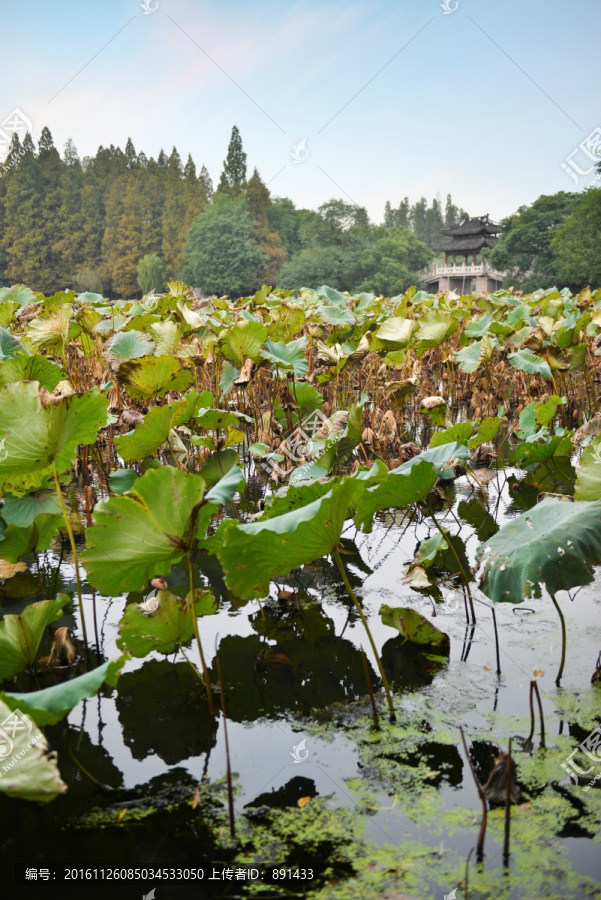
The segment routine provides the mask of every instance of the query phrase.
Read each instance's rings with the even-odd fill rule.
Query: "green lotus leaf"
[[[37,515],[32,523],[26,526],[19,526],[12,523],[8,525],[0,542],[0,557],[9,562],[14,563],[27,554],[46,550],[50,547],[51,543],[63,521],[62,512],[51,514],[44,513]]]
[[[6,495],[5,503],[2,509],[2,516],[7,524],[12,524],[22,527],[29,527],[41,513],[53,514],[61,514],[61,509],[55,491],[41,490],[21,497],[16,497],[10,494]]]
[[[529,441],[523,441],[510,455],[510,459],[511,465],[519,462],[523,465],[530,465],[543,462],[554,457],[569,457],[572,452],[572,438],[573,432],[569,431],[561,435],[557,434],[550,437],[547,442]]]
[[[481,338],[488,333],[493,320],[493,314],[489,312],[476,319],[468,323],[463,331],[469,338]]]
[[[397,349],[405,347],[409,342],[412,333],[416,324],[414,320],[401,317],[389,317],[375,333],[376,338],[389,344],[394,344]]]
[[[373,518],[376,512],[386,509],[406,506],[426,498],[435,485],[438,477],[436,468],[433,462],[422,458],[417,464],[404,471],[402,467],[392,471],[382,480],[374,486],[366,487],[365,492],[357,499],[356,512],[354,520],[356,526],[366,533],[370,533],[373,525]]]
[[[469,374],[476,372],[482,361],[483,340],[479,340],[455,352],[454,357],[461,370]]]
[[[170,320],[162,322],[158,322],[151,325],[151,330],[156,341],[156,356],[162,356],[177,355],[181,347],[183,333],[178,323]]]
[[[496,438],[503,419],[502,415],[493,417],[485,417],[479,424],[477,432],[468,442],[469,448],[476,448],[482,444],[492,442]]]
[[[134,330],[130,330],[125,332],[119,332],[113,335],[106,344],[105,352],[105,356],[119,364],[137,358],[145,357],[154,354],[155,350],[155,345],[151,339],[145,334],[139,331]]]
[[[601,434],[583,451],[577,471],[574,497],[576,501],[594,501],[601,500]],[[0,556],[1,554],[1,543],[0,545]]]
[[[21,381],[36,381],[51,392],[64,377],[61,367],[55,363],[40,355],[30,356],[19,355],[0,363],[0,386],[10,383]]]
[[[516,352],[508,354],[508,360],[513,367],[529,374],[538,374],[548,379],[552,377],[549,363],[542,359],[530,349],[521,349]]]
[[[224,357],[240,369],[248,357],[256,363],[261,363],[261,348],[268,335],[267,328],[259,322],[251,321],[247,321],[234,325],[222,333],[220,343]]]
[[[157,607],[146,615],[136,603],[129,603],[119,624],[119,637],[116,645],[123,651],[140,658],[145,657],[152,651],[169,654],[175,651],[180,644],[186,644],[194,635],[194,627],[189,596],[183,601],[167,590],[158,590],[151,603]],[[195,604],[196,616],[210,615],[216,612],[217,602],[210,590],[195,590]]]
[[[203,500],[205,482],[200,476],[183,473],[167,465],[156,469],[150,469],[136,481],[132,489],[126,494],[101,501],[94,510],[95,523],[87,532],[87,548],[82,558],[90,583],[105,595],[116,595],[129,590],[142,590],[153,577],[168,574],[172,566],[185,556],[192,544],[196,531],[198,513]]]
[[[28,605],[20,615],[6,614],[0,623],[0,682],[5,680],[33,665],[46,626],[62,617],[64,606],[72,601],[66,594],[59,594],[55,600],[40,601]]]
[[[67,790],[66,784],[62,781],[57,764],[55,753],[48,754],[49,746],[45,737],[35,724],[27,717],[14,712],[0,699],[0,728],[9,732],[6,738],[0,738],[0,751],[4,760],[0,780],[0,791],[8,796],[45,804]]]
[[[591,583],[594,577],[593,566],[601,563],[601,532],[599,528],[601,513],[601,501],[589,502],[569,502],[546,497],[541,503],[508,523],[495,535],[477,549],[476,558],[484,567],[479,585],[485,594],[496,602],[505,601],[517,603],[528,597],[541,597],[541,584],[554,596],[560,591]]]
[[[414,336],[416,353],[420,353],[429,348],[439,345],[459,327],[459,323],[457,319],[449,313],[438,311],[434,311],[425,316],[421,322],[417,331]]]
[[[1,692],[0,699],[12,710],[18,710],[28,716],[39,726],[53,725],[61,720],[82,700],[95,695],[104,683],[115,686],[119,671],[126,660],[123,656],[116,660],[108,661],[82,675],[45,689],[27,693]]]
[[[36,296],[31,289],[22,284],[17,284],[10,287],[4,287],[0,288],[0,302],[10,301],[15,303],[22,308],[36,301]]]
[[[430,448],[434,448],[441,445],[456,442],[466,445],[474,433],[474,427],[472,423],[468,421],[466,422],[459,422],[443,431],[434,433],[430,442]]]
[[[50,312],[46,311],[28,324],[28,337],[33,346],[43,348],[49,351],[61,351],[64,346],[81,331],[80,326],[73,322],[73,304],[66,303],[56,307],[51,307]]]
[[[402,636],[411,643],[431,646],[435,646],[440,650],[449,650],[450,643],[448,635],[440,630],[414,609],[402,607],[392,608],[384,603],[379,610],[383,623],[399,631]]]
[[[114,445],[121,457],[126,461],[138,460],[150,456],[168,440],[171,429],[192,419],[205,404],[212,401],[212,395],[206,391],[199,395],[195,390],[175,403],[152,407],[148,412],[143,422],[137,425],[133,432],[114,438]]]
[[[222,397],[229,393],[233,389],[236,379],[239,377],[241,370],[227,360],[224,360],[220,378],[219,387]]]
[[[446,443],[439,446],[433,447],[419,454],[395,469],[391,470],[391,474],[408,474],[423,461],[432,463],[435,467],[437,476],[444,480],[450,480],[456,476],[447,464],[453,458],[464,460],[470,459],[470,451],[462,444],[455,442],[453,443]]]
[[[347,327],[355,325],[358,321],[350,309],[329,305],[320,305],[316,311],[316,315],[323,323],[337,327]]]
[[[40,398],[38,382],[23,382],[6,385],[0,389],[0,427],[3,433],[5,456],[0,455],[0,491],[9,490],[16,494],[21,494],[32,489],[39,489],[50,474],[55,463],[59,474],[71,468],[78,445],[95,443],[98,430],[106,424],[107,399],[97,390],[80,395],[76,394],[65,398],[59,402],[43,406]]]
[[[15,311],[18,307],[14,302],[10,301],[0,302],[0,327],[7,328],[11,322]]]
[[[133,469],[117,469],[110,473],[109,479],[111,491],[115,494],[120,495],[127,493],[133,486],[138,477],[138,473]]]
[[[281,342],[265,341],[265,349],[261,351],[261,356],[272,364],[278,371],[285,372],[292,372],[299,378],[305,376],[308,371],[308,362],[304,355],[304,351],[307,344],[307,340],[304,336],[288,343]]]
[[[0,327],[0,360],[6,359],[9,360],[15,358],[19,354],[26,353],[25,347],[23,345],[19,340],[13,337],[7,329]]]
[[[351,501],[363,487],[358,479],[349,478],[332,487],[322,498],[281,516],[242,525],[229,521],[219,527],[213,546],[225,572],[226,585],[241,599],[253,599],[267,594],[272,576],[286,574],[298,566],[319,559],[337,547]]]
[[[117,379],[123,384],[131,397],[137,399],[149,399],[155,397],[163,397],[168,391],[183,392],[187,390],[193,382],[193,376],[191,372],[183,368],[179,361],[169,356],[147,356],[140,359],[135,359],[122,363],[117,371]]]

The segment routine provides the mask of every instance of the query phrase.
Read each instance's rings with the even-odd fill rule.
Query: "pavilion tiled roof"
[[[464,237],[470,235],[478,235],[482,234],[495,235],[499,233],[501,229],[500,226],[490,221],[488,215],[465,219],[448,229],[442,229],[440,233],[452,236],[459,236]]]

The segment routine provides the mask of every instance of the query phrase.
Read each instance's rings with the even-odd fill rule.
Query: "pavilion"
[[[501,288],[503,281],[503,273],[491,269],[482,254],[483,247],[495,247],[501,227],[490,221],[488,215],[483,216],[463,219],[457,224],[448,229],[441,230],[441,234],[448,236],[450,240],[430,243],[431,250],[445,253],[445,265],[433,267],[427,271],[424,278],[427,288],[431,293],[454,290],[460,293],[493,292]],[[457,257],[463,257],[463,262],[457,265]],[[481,262],[476,261],[479,253]],[[452,258],[452,266],[448,263]]]

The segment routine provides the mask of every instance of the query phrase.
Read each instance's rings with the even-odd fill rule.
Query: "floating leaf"
[[[146,616],[136,603],[129,603],[119,624],[120,636],[117,641],[117,647],[135,657],[145,657],[152,651],[169,654],[175,651],[180,644],[186,644],[194,635],[194,625],[189,598],[184,602],[167,590],[158,590],[156,596],[159,605],[152,616]],[[196,590],[195,595],[196,616],[215,614],[217,603],[211,592],[207,590]]]
[[[7,359],[13,359],[19,354],[26,352],[22,343],[11,335],[9,331],[2,327],[0,327],[0,360]]]
[[[436,627],[417,611],[411,608],[401,607],[392,608],[384,603],[379,610],[383,623],[398,630],[405,639],[412,643],[432,646],[436,646],[440,650],[449,650],[450,643],[448,635]]]

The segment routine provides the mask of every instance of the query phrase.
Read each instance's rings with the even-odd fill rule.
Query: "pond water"
[[[515,808],[509,867],[503,865],[501,813],[490,813],[482,873],[471,856],[469,897],[601,897],[601,807],[598,789],[579,795],[560,764],[601,718],[601,690],[590,685],[601,644],[601,596],[598,582],[558,599],[567,623],[567,660],[561,687],[554,685],[561,654],[560,622],[549,597],[496,606],[501,672],[498,676],[491,609],[476,601],[476,625],[468,629],[460,583],[441,572],[433,598],[402,583],[420,541],[437,532],[430,517],[408,519],[400,512],[377,516],[371,535],[360,534],[350,522],[342,546],[350,581],[361,601],[395,696],[398,724],[389,726],[375,660],[362,624],[331,561],[323,560],[277,582],[269,599],[236,607],[213,557],[197,554],[197,579],[211,586],[219,600],[219,611],[198,621],[212,684],[219,684],[214,650],[219,649],[239,834],[263,817],[279,816],[289,829],[297,816],[295,860],[321,872],[331,864],[336,876],[317,879],[311,888],[291,882],[273,889],[221,879],[201,884],[154,882],[157,897],[267,896],[374,897],[396,888],[395,896],[443,899],[461,882],[457,895],[463,898],[465,861],[476,842],[482,810],[458,730],[463,725],[482,783],[511,736],[524,808]],[[202,686],[181,652],[127,661],[115,691],[104,687],[99,696],[80,703],[64,722],[45,731],[69,790],[46,807],[0,797],[1,845],[6,884],[12,884],[12,866],[209,867],[277,858],[251,838],[237,848],[228,836],[225,793],[226,753],[223,715],[212,721]],[[472,566],[476,547],[506,521],[535,503],[542,482],[508,468],[480,487],[461,477],[450,488],[454,505],[437,513],[438,523],[463,538]],[[60,566],[58,546],[35,562],[0,587],[1,612],[20,613],[26,604],[56,590],[75,594],[74,572],[66,550]],[[414,607],[451,637],[448,660],[417,652],[379,618],[380,605]],[[90,896],[141,897],[151,882],[99,884],[18,887],[4,896]],[[127,603],[142,601],[142,593],[113,598],[95,597],[100,659],[117,658],[118,625]],[[537,735],[534,758],[521,746],[530,728],[529,682],[538,678],[549,750],[540,773]],[[348,815],[333,823],[331,843],[316,841],[313,814],[321,805]],[[383,730],[381,737],[369,729],[370,708],[361,646],[365,651]],[[55,683],[53,676],[21,676],[11,684],[11,690],[32,690]],[[184,596],[188,572],[175,567],[168,578],[170,591]],[[545,490],[570,490],[570,471],[549,476]],[[197,785],[216,786],[204,819]],[[245,497],[238,498],[237,510],[248,510],[258,488],[252,478]],[[61,621],[80,634],[75,605]],[[360,830],[343,850],[350,815]],[[93,595],[86,585],[85,603],[91,633]],[[120,810],[115,819],[90,819],[101,810]],[[361,879],[353,877],[354,854],[362,853]],[[193,643],[184,652],[198,663]],[[365,875],[371,859],[374,883]],[[153,808],[144,807],[144,798],[155,798]],[[474,598],[487,600],[473,585]]]

